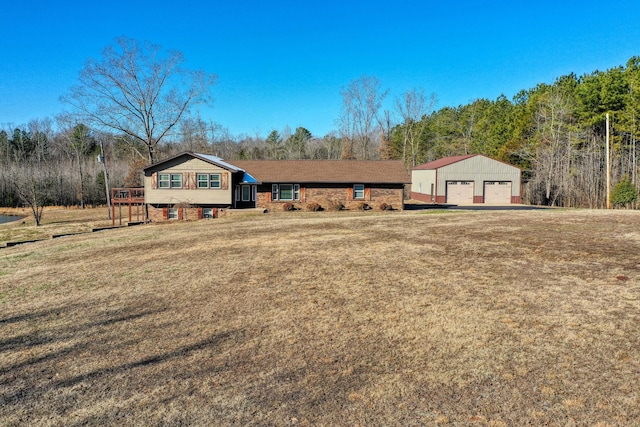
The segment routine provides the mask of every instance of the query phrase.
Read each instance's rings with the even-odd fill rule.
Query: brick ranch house
[[[316,203],[325,209],[334,209],[342,205],[346,209],[359,209],[364,202],[375,210],[385,204],[397,209],[404,208],[404,186],[410,183],[410,178],[401,161],[276,160],[234,161],[232,165],[215,156],[189,152],[185,152],[144,168],[144,198],[147,220],[196,219],[218,216],[221,209],[235,209],[258,208],[273,210],[282,210],[285,203],[290,203],[302,210],[312,203]]]
[[[257,206],[275,210],[281,209],[284,203],[293,203],[296,207],[303,208],[310,203],[317,203],[325,209],[333,209],[341,204],[346,209],[358,209],[364,203],[377,210],[383,203],[397,209],[404,208],[404,185],[410,183],[410,178],[402,162],[396,161],[317,160],[254,160],[252,161],[234,161],[235,165],[251,173],[259,182],[257,186]]]

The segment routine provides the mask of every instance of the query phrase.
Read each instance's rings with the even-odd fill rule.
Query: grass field
[[[154,224],[78,235],[0,249],[0,425],[279,425],[623,426],[640,424],[640,211],[553,210],[505,212],[277,213],[183,223]],[[65,216],[60,212],[49,215],[52,231]],[[34,226],[13,224],[14,236]]]
[[[0,248],[5,246],[7,242],[16,242],[49,239],[54,235],[92,232],[93,228],[110,226],[112,222],[108,216],[107,208],[93,209],[86,209],[47,207],[44,212],[41,226],[36,227],[31,211],[26,208],[0,208],[0,215],[17,216],[23,217],[22,219],[11,223],[0,224]],[[115,224],[119,224],[118,219]]]

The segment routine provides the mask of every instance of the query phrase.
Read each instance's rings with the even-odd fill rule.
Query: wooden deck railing
[[[117,203],[144,203],[144,188],[113,188],[111,191],[111,198],[112,202]]]
[[[128,206],[128,213],[129,223],[131,223],[133,214],[132,207],[136,206],[136,220],[139,221],[142,214],[143,219],[145,218],[144,205],[144,188],[112,188],[111,193],[112,219],[112,225],[115,225],[115,206],[118,205],[119,215],[119,224],[122,225],[122,205]]]

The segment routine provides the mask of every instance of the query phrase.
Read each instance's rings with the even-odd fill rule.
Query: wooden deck
[[[128,207],[128,219],[130,223],[133,221],[133,208],[135,205],[136,215],[136,221],[140,223],[142,215],[142,222],[146,219],[144,208],[144,188],[135,187],[137,188],[115,188],[111,189],[112,216],[111,214],[112,221],[112,225],[115,225],[115,213],[116,205],[118,206],[119,214],[119,224],[122,225],[122,206],[125,205]]]

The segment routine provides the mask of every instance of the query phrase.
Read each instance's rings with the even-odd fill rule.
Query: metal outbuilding
[[[412,173],[411,195],[413,199],[429,203],[466,204],[521,204],[521,169],[503,162],[478,154],[467,155],[447,157],[414,167]]]

